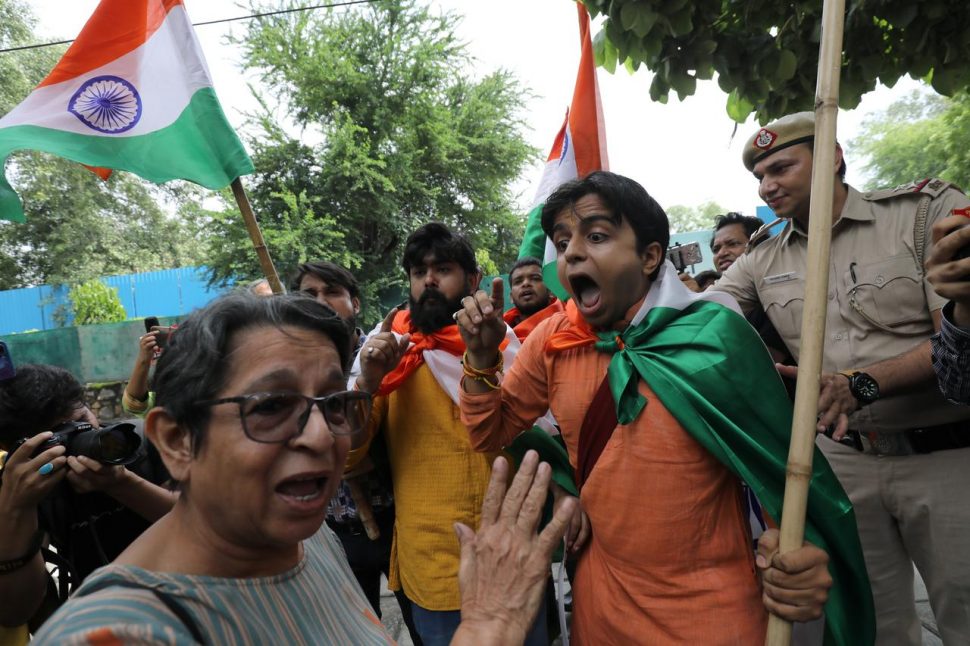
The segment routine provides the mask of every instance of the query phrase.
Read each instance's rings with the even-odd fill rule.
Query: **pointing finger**
[[[381,334],[382,333],[392,332],[392,325],[394,318],[398,312],[398,308],[396,306],[387,314],[382,322],[380,330]]]
[[[502,277],[495,277],[492,282],[492,289],[491,298],[493,306],[498,313],[504,312],[504,283]]]

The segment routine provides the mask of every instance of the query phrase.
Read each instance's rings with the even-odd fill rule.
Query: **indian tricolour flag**
[[[603,116],[596,75],[594,58],[590,34],[590,21],[588,13],[582,3],[577,2],[581,45],[581,57],[571,105],[568,110],[563,125],[556,136],[545,167],[527,223],[519,254],[520,258],[530,256],[542,259],[544,264],[544,281],[561,297],[567,296],[556,278],[555,265],[555,250],[542,230],[539,216],[545,200],[562,183],[585,175],[596,170],[608,170],[608,163]]]
[[[0,165],[14,150],[31,149],[51,153],[94,167],[130,171],[156,183],[182,178],[212,189],[224,188],[239,176],[254,172],[252,162],[220,108],[201,49],[181,0],[103,0],[56,67],[24,101],[0,119]],[[0,219],[23,221],[23,211],[18,197],[0,172]]]

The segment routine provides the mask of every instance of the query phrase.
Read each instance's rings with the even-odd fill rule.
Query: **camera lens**
[[[122,464],[134,457],[140,446],[140,438],[131,430],[114,427],[101,434],[100,439],[101,459],[106,462],[117,464]]]
[[[81,455],[89,457],[105,464],[120,465],[129,464],[137,459],[139,450],[141,446],[141,437],[136,433],[132,424],[121,423],[110,426],[79,433],[73,436],[69,442],[68,455]]]

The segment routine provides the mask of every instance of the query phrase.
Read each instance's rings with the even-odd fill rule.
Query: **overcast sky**
[[[756,184],[740,163],[740,145],[758,127],[749,121],[733,137],[734,125],[724,111],[726,96],[713,81],[698,83],[698,93],[681,103],[673,93],[667,106],[649,100],[650,73],[643,70],[632,76],[620,68],[615,75],[598,70],[605,117],[610,169],[638,180],[664,207],[681,204],[692,206],[712,199],[728,209],[753,214],[757,205]],[[479,64],[467,72],[473,76],[501,67],[512,70],[535,95],[522,117],[528,125],[527,138],[546,155],[570,101],[579,57],[578,27],[575,8],[571,0],[434,0],[433,7],[465,15],[458,32]],[[230,122],[239,128],[243,121],[242,113],[255,107],[244,83],[240,83],[239,52],[223,40],[231,28],[239,34],[241,22],[196,28],[216,87]],[[97,4],[97,0],[31,0],[30,4],[39,20],[37,31],[41,39],[75,37]],[[839,113],[839,139],[844,145],[855,136],[866,113],[879,110],[919,85],[908,79],[892,90],[883,88],[866,96],[858,110]],[[193,23],[247,14],[234,0],[183,0]],[[541,163],[525,171],[516,186],[524,210],[530,203],[541,172]],[[849,183],[861,184],[860,160],[847,148]]]

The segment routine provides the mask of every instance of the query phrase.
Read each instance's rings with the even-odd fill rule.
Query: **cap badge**
[[[765,128],[762,128],[758,133],[754,141],[754,146],[763,150],[769,149],[779,135]]]

